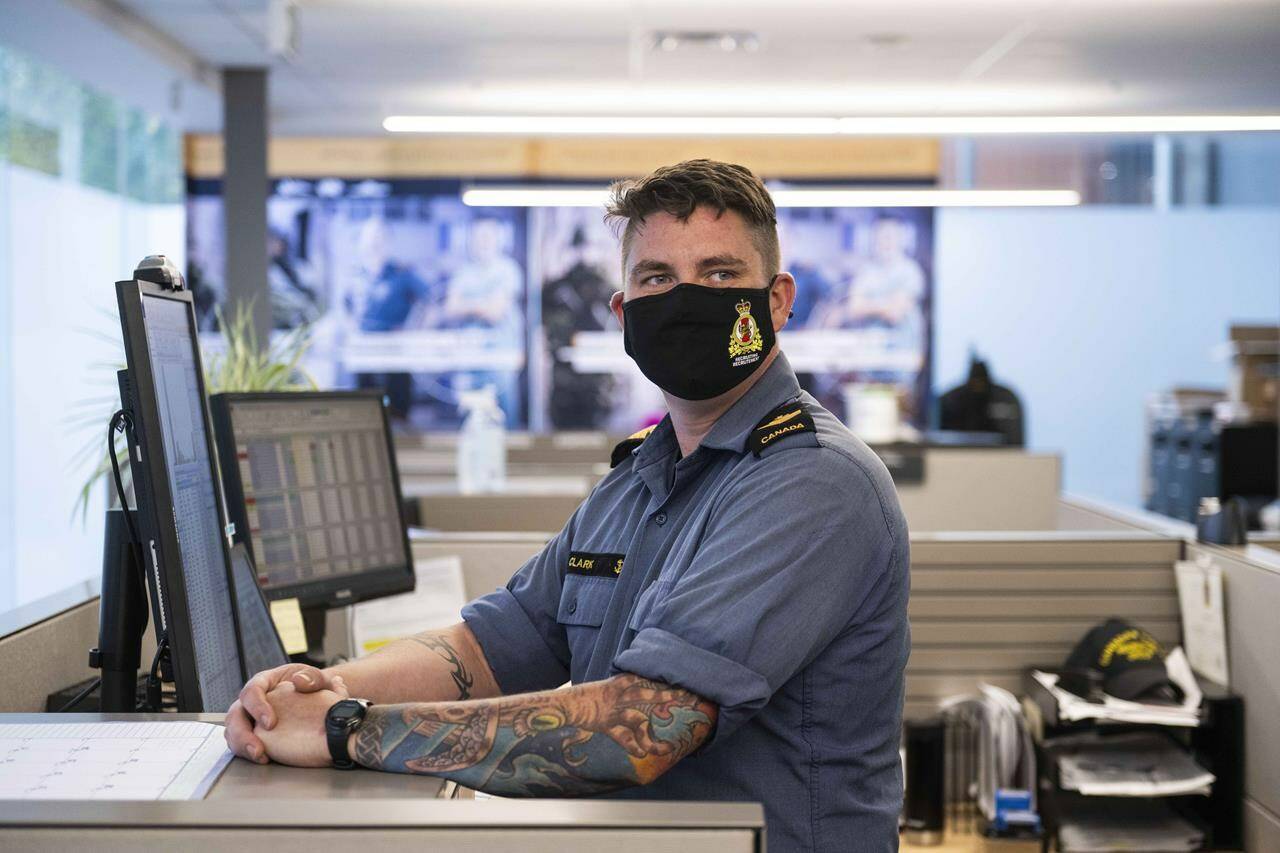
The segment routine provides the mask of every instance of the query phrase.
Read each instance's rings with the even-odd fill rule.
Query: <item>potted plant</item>
[[[251,303],[239,303],[229,321],[216,309],[221,338],[220,346],[204,347],[202,354],[206,389],[209,394],[228,392],[311,390],[317,386],[300,364],[311,343],[311,329],[305,325],[278,336],[265,347],[260,347],[254,330]],[[84,517],[93,490],[113,476],[111,458],[102,442],[102,433],[96,430],[76,456],[77,464],[96,457],[98,461],[80,490],[73,511]],[[83,426],[107,423],[119,403],[113,394],[110,409],[104,413],[97,411],[104,401],[101,397],[84,403],[93,413],[76,417],[73,421]],[[122,439],[115,442],[115,452],[126,492],[132,492],[126,442]],[[113,386],[115,372],[125,366],[122,362],[110,364]],[[115,492],[112,488],[110,502],[115,503]]]

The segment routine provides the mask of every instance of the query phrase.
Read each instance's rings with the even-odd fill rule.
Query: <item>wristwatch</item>
[[[362,699],[345,699],[336,703],[328,710],[325,720],[325,730],[328,748],[335,768],[342,769],[352,769],[357,766],[350,756],[348,749],[349,736],[363,724],[368,709],[373,703]]]

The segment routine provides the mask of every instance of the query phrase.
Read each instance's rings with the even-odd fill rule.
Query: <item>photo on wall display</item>
[[[868,385],[889,385],[898,393],[903,421],[922,429],[928,418],[931,333],[933,216],[928,208],[789,208],[778,211],[782,269],[791,272],[798,283],[794,314],[778,339],[804,387],[836,415],[847,418],[845,401],[852,390]],[[622,333],[607,307],[609,294],[622,287],[620,246],[612,228],[592,208],[544,208],[531,211],[531,254],[540,292],[542,321],[534,361],[535,382],[546,429],[601,429],[624,434],[659,419],[664,411],[661,395],[643,378],[623,349]]]
[[[528,309],[526,211],[518,208],[473,208],[462,204],[457,181],[347,181],[331,178],[318,180],[278,180],[268,201],[268,272],[273,330],[284,331],[307,323],[313,333],[305,366],[321,388],[386,388],[394,418],[404,427],[423,430],[456,428],[460,422],[459,394],[470,389],[493,386],[510,428],[527,428],[529,418],[527,358]],[[188,196],[189,273],[200,310],[201,331],[216,330],[213,308],[225,299],[222,207],[216,184],[202,188],[197,182]]]
[[[666,410],[661,394],[647,381],[624,350],[621,330],[609,306],[611,294],[623,288],[619,240],[597,208],[534,208],[530,223],[541,314],[540,334],[536,335],[534,367],[543,424],[547,430],[603,430],[615,434],[631,432],[662,417]]]
[[[862,385],[890,385],[897,393],[902,421],[922,430],[929,415],[933,280],[933,210],[929,208],[790,208],[779,211],[779,234],[783,267],[796,278],[797,292],[793,316],[779,339],[804,388],[834,413],[851,422],[845,401]]]

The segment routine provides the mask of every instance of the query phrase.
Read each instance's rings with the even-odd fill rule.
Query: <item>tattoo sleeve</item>
[[[474,680],[458,653],[447,639],[435,633],[428,633],[413,636],[406,639],[419,644],[436,653],[450,666],[450,675],[458,691],[458,700],[466,700],[471,698],[471,690]]]
[[[610,679],[562,690],[476,701],[373,706],[355,737],[353,755],[362,766],[389,771],[441,776],[475,789],[506,796],[550,797],[588,795],[649,783],[708,740],[717,719],[718,707],[686,690],[625,673]]]

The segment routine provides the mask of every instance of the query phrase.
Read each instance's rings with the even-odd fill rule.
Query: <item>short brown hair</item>
[[[771,277],[779,271],[780,255],[775,204],[760,179],[743,166],[704,159],[695,159],[660,168],[640,179],[617,181],[611,187],[605,218],[608,223],[624,226],[621,236],[624,261],[636,230],[646,217],[657,212],[664,212],[686,222],[700,205],[710,207],[719,215],[730,209],[742,216],[751,232],[752,239],[763,259],[766,273]]]

